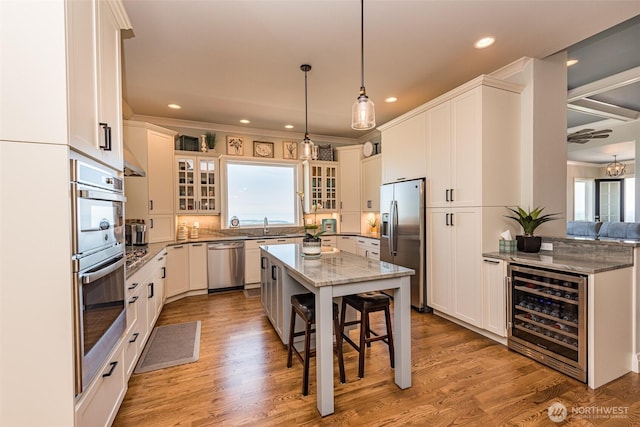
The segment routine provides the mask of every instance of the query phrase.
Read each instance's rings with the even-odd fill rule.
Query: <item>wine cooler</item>
[[[587,379],[586,334],[587,296],[586,292],[587,276],[571,273],[511,264],[509,268],[508,336],[508,347],[514,350],[578,380],[586,383]]]

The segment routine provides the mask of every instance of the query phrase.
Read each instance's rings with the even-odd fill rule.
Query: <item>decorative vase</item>
[[[200,151],[203,152],[207,152],[209,151],[206,139],[206,135],[200,135]]]
[[[302,246],[302,253],[307,256],[321,256],[321,239],[304,238]]]
[[[537,236],[530,236],[516,235],[517,245],[517,250],[520,251],[530,253],[536,253],[540,251],[541,243],[541,237]]]

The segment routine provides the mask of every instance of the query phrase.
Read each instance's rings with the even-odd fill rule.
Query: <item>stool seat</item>
[[[291,317],[289,337],[287,365],[289,369],[292,365],[292,357],[294,352],[303,365],[303,376],[302,395],[308,395],[310,358],[315,355],[315,350],[310,349],[311,335],[316,331],[312,327],[315,323],[315,295],[311,293],[291,295]],[[337,338],[340,331],[338,304],[333,303],[333,316],[334,332],[336,336],[336,351],[338,359],[340,378],[341,383],[346,383],[346,378],[342,350],[342,342]],[[294,347],[294,338],[305,335],[303,355]],[[295,327],[296,315],[300,316],[305,323],[305,330],[300,332],[295,332]]]
[[[344,339],[348,343],[359,352],[359,358],[358,377],[364,378],[364,363],[365,347],[370,347],[372,342],[381,341],[388,345],[389,350],[390,364],[393,369],[395,367],[393,338],[390,315],[390,297],[384,294],[377,292],[364,293],[344,296],[342,298],[342,302],[340,328],[340,340]],[[370,325],[369,314],[378,311],[383,311],[385,316],[386,328],[386,335],[381,335],[371,330]],[[359,339],[359,345],[352,341],[348,335],[344,333],[345,326],[360,324]],[[346,307],[350,306],[360,313],[360,319],[352,321],[345,321]]]

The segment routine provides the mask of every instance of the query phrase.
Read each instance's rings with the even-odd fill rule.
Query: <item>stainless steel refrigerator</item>
[[[382,185],[380,201],[381,210],[380,217],[381,222],[380,239],[380,260],[410,268],[415,270],[415,275],[411,276],[411,306],[420,311],[432,311],[426,304],[426,274],[425,269],[426,259],[425,218],[425,179],[412,180]]]

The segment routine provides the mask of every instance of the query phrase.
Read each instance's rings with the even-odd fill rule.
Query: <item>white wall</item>
[[[524,58],[496,71],[491,75],[526,86],[521,95],[522,102],[521,107],[522,122],[521,133],[521,159],[520,163],[521,197],[520,205],[525,209],[545,206],[545,213],[560,213],[562,217],[566,217],[567,196],[565,187],[566,177],[566,96],[567,86],[566,53],[562,52],[542,60],[538,59]],[[551,236],[566,236],[566,220],[547,222],[540,227],[540,234]]]

